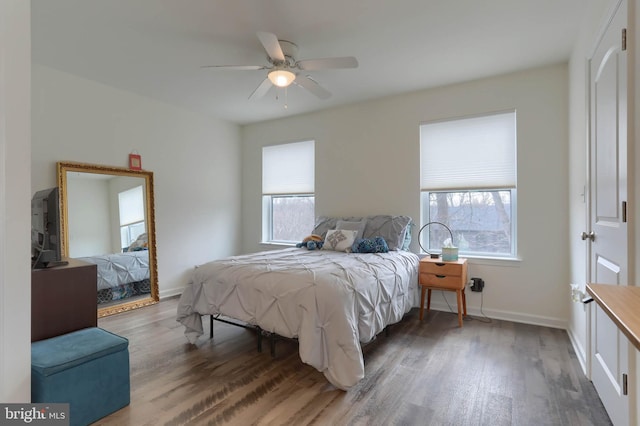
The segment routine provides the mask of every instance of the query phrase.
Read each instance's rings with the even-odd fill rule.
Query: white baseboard
[[[587,375],[586,352],[584,348],[576,337],[572,329],[567,329],[567,334],[568,334],[575,353],[578,360],[580,364],[584,374]]]
[[[467,306],[468,315],[481,317],[484,316],[494,319],[510,321],[521,323],[557,328],[567,330],[567,321],[566,319],[519,313],[517,312],[487,309],[483,308],[482,313],[479,309]],[[456,312],[457,307],[455,304],[450,307],[445,303],[431,301],[431,309],[449,312]]]
[[[567,320],[559,318],[547,317],[508,311],[485,309],[482,310],[467,306],[468,315],[481,317],[485,316],[489,318],[542,326],[567,330]],[[160,300],[181,295],[186,286],[160,291]],[[431,302],[431,309],[440,311],[451,312],[456,312],[456,305],[449,306],[445,303],[439,302]],[[573,343],[576,339],[569,333],[570,338],[580,362],[584,370],[584,351],[577,343]]]
[[[187,286],[183,286],[183,287],[174,288],[166,290],[162,290],[159,292],[159,296],[160,300],[161,300],[177,296],[180,296],[186,287]]]

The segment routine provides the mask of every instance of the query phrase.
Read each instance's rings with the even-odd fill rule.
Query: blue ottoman
[[[70,403],[70,425],[87,425],[130,404],[130,390],[128,340],[99,328],[92,327],[32,343],[31,348],[32,369],[31,380],[31,395],[33,403]]]

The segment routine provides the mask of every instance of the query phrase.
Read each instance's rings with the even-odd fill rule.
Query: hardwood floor
[[[433,311],[420,323],[417,309],[411,311],[404,319],[364,348],[366,378],[347,392],[337,390],[316,370],[300,361],[295,341],[278,341],[275,358],[270,357],[267,344],[262,353],[256,351],[257,334],[252,331],[216,322],[214,340],[202,335],[196,345],[189,344],[183,334],[183,327],[175,321],[177,297],[148,307],[100,319],[99,326],[129,339],[131,368],[131,404],[96,423],[106,425],[474,425],[611,425],[610,421],[592,384],[584,377],[565,331],[510,322],[473,318],[458,329],[457,314]]]

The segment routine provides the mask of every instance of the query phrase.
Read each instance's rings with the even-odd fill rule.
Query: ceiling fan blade
[[[328,99],[332,94],[317,83],[317,82],[313,80],[308,76],[298,76],[294,81],[294,83],[306,89],[316,96],[321,99]]]
[[[254,65],[204,65],[206,66],[201,66],[201,68],[212,68],[226,70],[260,70],[268,68],[264,66]]]
[[[271,81],[267,78],[265,78],[261,83],[251,94],[248,99],[257,99],[263,97],[269,90],[272,86]]]
[[[307,71],[308,70],[330,69],[345,68],[358,68],[358,60],[354,57],[335,57],[333,58],[325,58],[304,60],[298,61],[296,65],[299,69]]]
[[[277,36],[271,33],[265,32],[258,32],[257,35],[268,55],[272,60],[281,62],[285,60],[285,57],[279,42]]]

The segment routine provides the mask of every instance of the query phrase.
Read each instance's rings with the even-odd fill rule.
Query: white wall
[[[568,126],[568,82],[566,65],[556,65],[532,70],[418,92],[300,116],[243,126],[243,251],[254,251],[266,248],[260,244],[261,147],[266,144],[312,139],[316,140],[316,215],[406,214],[419,221],[419,124],[427,121],[511,109],[517,109],[518,167],[518,251],[521,261],[490,261],[472,260],[469,275],[485,278],[486,286],[483,294],[467,292],[467,303],[472,314],[478,314],[482,302],[484,313],[492,317],[562,327],[567,323],[567,301],[569,297],[569,263],[567,238],[568,212]],[[413,250],[418,250],[414,237]]]
[[[240,229],[240,131],[237,125],[172,106],[33,63],[32,78],[32,191],[56,185],[56,161],[75,161],[124,167],[128,166],[128,154],[135,150],[142,156],[142,168],[154,172],[158,275],[161,298],[180,293],[194,265],[238,252]]]
[[[569,224],[567,238],[570,250],[571,282],[579,284],[581,291],[585,292],[587,272],[587,243],[581,240],[579,236],[584,231],[589,231],[587,223],[587,206],[585,198],[587,181],[588,117],[588,59],[595,45],[597,37],[604,22],[604,17],[617,0],[598,0],[590,2],[569,62],[569,169]],[[582,303],[569,301],[569,323],[567,329],[579,360],[586,373],[587,329],[587,309]]]
[[[31,65],[30,14],[30,2],[19,0],[0,0],[0,403],[21,403],[30,402],[30,332],[31,328],[30,305],[31,300],[30,279],[30,169],[30,69]]]

